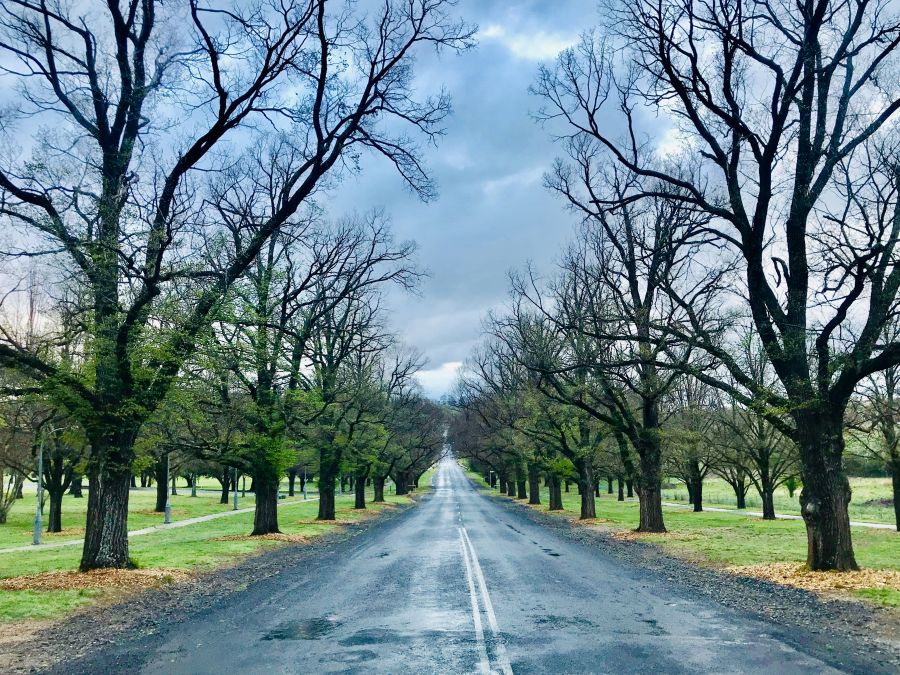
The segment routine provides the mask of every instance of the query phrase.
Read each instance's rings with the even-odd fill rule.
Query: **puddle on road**
[[[313,619],[285,622],[263,636],[262,640],[316,640],[326,636],[343,623],[331,617],[322,617]]]

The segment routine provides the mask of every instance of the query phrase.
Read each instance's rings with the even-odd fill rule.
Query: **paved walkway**
[[[241,509],[221,512],[172,522],[168,524],[161,524],[128,532],[129,538],[149,534],[155,532],[187,526],[216,519],[255,511],[255,506]],[[29,545],[0,549],[0,554],[24,551],[35,551],[83,544],[84,539],[77,539],[38,545]],[[279,502],[278,507],[317,501],[319,497],[314,497],[306,500],[298,500]]]
[[[763,514],[759,512],[744,510],[718,508],[708,507],[704,505],[702,510],[711,512],[726,513],[756,517],[762,518]],[[874,529],[891,530],[895,530],[896,526],[891,524],[883,523],[877,523],[851,520],[850,525],[854,527],[861,527]],[[787,514],[776,514],[776,519],[793,520],[802,520],[802,516]],[[690,504],[686,504],[673,502],[663,502],[664,505],[668,506],[684,508],[693,508]]]

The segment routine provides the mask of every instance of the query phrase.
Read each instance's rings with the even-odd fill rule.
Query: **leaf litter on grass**
[[[92,588],[138,589],[157,585],[183,581],[191,576],[183,570],[157,568],[153,569],[99,569],[86,572],[68,571],[51,571],[38,574],[13,577],[0,580],[0,589],[13,591],[22,590],[50,591],[63,590],[75,590]]]
[[[724,568],[730,573],[764,580],[816,592],[848,591],[877,588],[900,591],[900,570],[865,569],[847,572],[823,571],[810,571],[805,564],[779,562],[763,564],[732,566]]]

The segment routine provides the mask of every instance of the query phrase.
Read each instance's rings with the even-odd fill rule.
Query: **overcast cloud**
[[[423,89],[432,90],[443,84],[453,97],[454,113],[438,148],[427,151],[426,160],[439,185],[439,198],[427,205],[417,201],[383,161],[367,161],[360,176],[348,180],[335,196],[331,209],[364,210],[381,206],[391,215],[398,239],[415,239],[420,245],[420,263],[432,273],[422,286],[421,297],[391,295],[392,322],[404,341],[422,350],[430,362],[419,378],[428,395],[438,397],[452,388],[456,371],[479,338],[484,312],[506,299],[507,272],[529,260],[546,267],[572,233],[574,218],[542,185],[542,177],[559,153],[545,130],[530,117],[539,102],[528,93],[540,62],[552,60],[559,51],[574,43],[597,16],[594,0],[461,0],[457,10],[468,21],[479,24],[479,47],[462,55],[419,61],[417,75]]]

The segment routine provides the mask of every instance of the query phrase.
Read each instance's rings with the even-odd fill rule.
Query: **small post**
[[[171,514],[170,495],[171,491],[167,489],[166,494],[166,502],[164,512],[164,524],[171,524]],[[167,483],[169,482],[170,472],[170,453],[166,453],[166,459]]]
[[[37,481],[36,494],[37,498],[35,511],[33,535],[33,545],[40,545],[42,541],[42,524],[43,474],[43,467],[44,433],[42,430],[40,440],[37,461]]]
[[[238,479],[237,470],[235,467],[233,470],[233,483],[234,487],[233,500],[233,510],[238,510]]]

